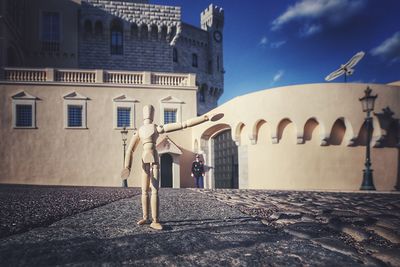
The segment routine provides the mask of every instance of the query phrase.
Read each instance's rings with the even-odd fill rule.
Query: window
[[[116,20],[114,20],[111,25],[111,35],[110,33],[111,39],[111,54],[114,55],[122,55],[123,53],[123,29],[122,24],[120,21]]]
[[[69,128],[75,128],[86,129],[87,127],[86,111],[87,107],[87,102],[88,98],[76,92],[73,92],[64,96],[64,127],[68,129]]]
[[[53,12],[43,12],[42,15],[42,29],[41,33],[42,49],[44,51],[51,52],[55,52],[59,51],[60,47],[60,17],[59,13]]]
[[[84,30],[85,34],[91,34],[92,32],[92,22],[90,20],[86,20],[84,24]]]
[[[192,66],[194,67],[198,67],[198,59],[197,54],[193,53],[192,56]]]
[[[219,73],[220,69],[220,58],[218,54],[217,59],[217,70]]]
[[[95,30],[94,28],[95,35],[102,35],[103,33],[103,25],[101,21],[96,21],[95,26]]]
[[[125,127],[129,127],[130,129],[131,123],[131,117],[130,119],[131,112],[131,108],[127,107],[118,107],[117,110],[117,127],[120,128]]]
[[[36,128],[35,114],[36,112],[36,102],[37,98],[29,94],[24,92],[20,92],[12,97],[13,112],[12,123],[14,128]]]
[[[33,109],[32,105],[25,105],[17,104],[16,107],[16,127],[32,127],[32,109]]]
[[[208,62],[208,73],[211,74],[212,74],[212,62],[210,59]]]
[[[177,122],[182,122],[182,110],[185,103],[181,100],[173,96],[167,96],[167,97],[160,99],[160,120],[162,124],[174,123]]]
[[[116,129],[120,129],[124,127],[128,128],[129,129],[135,129],[135,103],[139,101],[132,98],[128,98],[125,94],[120,96],[113,99],[114,105],[113,109],[114,119],[114,128]]]
[[[174,46],[173,51],[173,62],[178,62],[178,52],[176,48]]]
[[[82,127],[82,119],[83,111],[82,113],[83,106],[79,105],[68,105],[68,127]]]
[[[176,118],[177,110],[175,109],[165,109],[164,112],[164,124],[173,123],[175,123],[177,121]]]

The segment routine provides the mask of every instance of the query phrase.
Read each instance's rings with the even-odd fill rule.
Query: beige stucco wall
[[[210,123],[196,127],[193,131],[193,140],[201,140],[202,136],[210,136],[219,129],[215,124],[228,124],[232,130],[232,136],[239,146],[239,185],[245,188],[284,189],[321,189],[344,190],[358,190],[361,184],[365,157],[365,146],[357,143],[357,138],[365,117],[358,99],[363,96],[367,84],[335,84],[309,84],[275,88],[256,92],[238,97],[211,111],[211,113],[223,113],[224,117],[214,124]],[[372,159],[375,185],[378,190],[393,190],[398,181],[399,156],[398,147],[378,147],[372,149]],[[370,84],[374,94],[378,94],[375,107],[375,112],[381,113],[383,108],[388,107],[394,112],[393,118],[399,119],[400,113],[400,87],[386,85]],[[331,128],[339,117],[346,122],[346,132],[340,145],[330,143]],[[373,145],[383,138],[386,133],[380,126],[375,115]],[[304,130],[306,123],[310,119],[315,119],[319,125],[310,133],[306,131],[306,135],[312,134],[311,140],[304,140]],[[279,132],[279,125],[288,119],[292,122]],[[211,170],[207,175],[207,179],[213,179]],[[212,166],[213,162],[208,160],[207,164]],[[209,130],[212,126],[216,130]]]
[[[265,90],[237,97],[210,112],[221,113],[225,116],[217,122],[207,122],[190,129],[167,134],[182,152],[179,156],[179,187],[190,187],[194,185],[190,173],[190,167],[196,151],[205,152],[204,157],[208,166],[212,166],[212,148],[207,140],[222,129],[231,128],[233,138],[239,146],[239,188],[294,189],[358,190],[361,184],[365,157],[365,147],[357,139],[365,117],[358,99],[363,96],[367,84],[306,84]],[[0,135],[0,183],[120,186],[121,181],[119,177],[122,165],[122,146],[120,130],[113,128],[113,99],[123,94],[138,101],[135,106],[137,128],[142,124],[142,107],[147,104],[155,105],[155,123],[160,123],[160,100],[170,96],[182,101],[182,121],[196,116],[196,88],[163,88],[155,86],[99,86],[68,85],[50,82],[39,84],[17,84],[12,82],[0,84]],[[399,146],[372,148],[372,164],[375,185],[378,190],[393,190],[399,182]],[[23,91],[39,98],[36,103],[37,129],[14,129],[11,122],[12,96]],[[87,129],[64,129],[63,96],[74,91],[89,98],[87,102]],[[396,120],[400,116],[400,86],[369,84],[374,93],[378,95],[374,112],[380,113],[385,106],[390,108]],[[141,160],[141,147],[135,152],[133,172],[128,180],[129,186],[140,186]],[[379,145],[387,134],[374,115],[374,129],[373,145]],[[206,175],[206,186],[212,186],[213,173],[213,168]],[[336,119],[342,119],[345,127],[334,127]],[[202,151],[202,145],[206,144],[208,149]],[[343,137],[340,143],[332,141]],[[160,142],[165,136],[160,136]]]
[[[176,88],[171,87],[167,89],[162,87],[102,86],[63,85],[51,83],[35,84],[0,84],[0,159],[0,183],[52,184],[63,185],[121,186],[121,181],[119,177],[122,167],[123,156],[120,129],[114,129],[113,118],[113,99],[123,94],[138,101],[135,105],[136,117],[135,122],[137,127],[142,124],[142,109],[144,105],[151,104],[155,106],[155,123],[160,123],[160,100],[172,95],[182,101],[182,121],[196,116],[196,87]],[[36,129],[13,129],[12,124],[12,101],[11,97],[22,91],[39,98],[36,102]],[[76,92],[89,98],[87,102],[87,129],[64,129],[64,123],[63,96],[72,92]],[[172,133],[168,136],[175,142],[179,140],[179,145],[183,152],[181,159],[182,166],[190,164],[192,156],[189,150],[191,146],[190,136],[192,131],[188,129],[181,133]],[[128,180],[129,186],[140,186],[140,162],[141,148],[135,154],[135,163],[133,172]],[[183,168],[181,174],[182,178],[190,176]],[[181,186],[188,186],[187,180],[181,180]],[[128,143],[132,134],[131,130],[128,137]]]

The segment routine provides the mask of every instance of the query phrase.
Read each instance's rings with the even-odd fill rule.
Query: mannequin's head
[[[143,120],[145,124],[149,124],[153,122],[154,116],[154,107],[151,105],[145,105],[143,108]]]

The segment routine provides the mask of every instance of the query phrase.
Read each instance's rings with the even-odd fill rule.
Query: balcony
[[[196,74],[190,74],[169,73],[149,72],[116,71],[106,70],[93,70],[71,69],[60,69],[46,68],[42,69],[34,68],[4,68],[4,81],[14,83],[52,83],[81,85],[85,84],[90,85],[104,85],[108,86],[112,85],[125,86],[141,86],[176,87],[195,87]]]

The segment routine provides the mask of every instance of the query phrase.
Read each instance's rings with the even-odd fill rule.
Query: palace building
[[[224,10],[212,4],[200,13],[200,28],[181,21],[181,7],[148,4],[146,0],[8,0],[0,2],[0,183],[105,186],[121,186],[120,174],[123,164],[124,150],[121,131],[125,126],[128,131],[128,142],[133,133],[142,123],[142,107],[149,104],[155,106],[155,124],[182,122],[203,113],[221,114],[220,119],[158,137],[157,147],[160,157],[161,187],[194,187],[194,182],[190,175],[191,164],[196,153],[200,154],[206,165],[205,187],[212,188],[315,190],[358,190],[362,182],[366,144],[365,116],[359,101],[368,85],[378,96],[373,114],[373,129],[371,154],[374,183],[377,190],[397,190],[400,185],[400,125],[400,83],[382,84],[357,84],[333,83],[297,85],[264,90],[235,98],[219,107],[216,103],[224,90],[223,46]],[[141,160],[141,147],[134,154],[134,166],[128,181],[129,186],[140,186]]]

